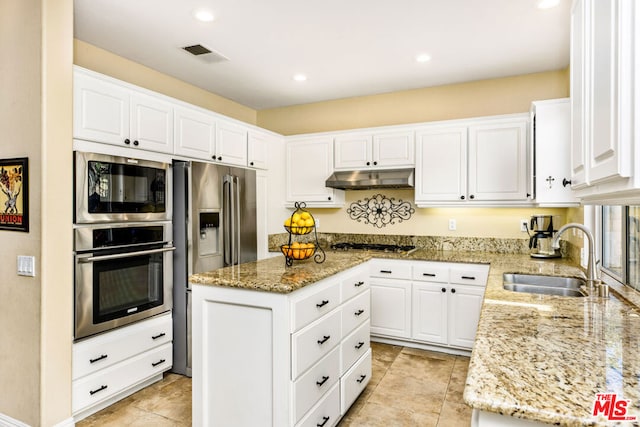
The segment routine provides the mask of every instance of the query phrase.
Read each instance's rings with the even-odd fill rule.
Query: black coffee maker
[[[533,215],[531,217],[529,226],[530,234],[529,247],[531,251],[530,255],[534,258],[556,258],[561,257],[560,250],[552,248],[552,241],[560,224],[560,217],[553,215]]]

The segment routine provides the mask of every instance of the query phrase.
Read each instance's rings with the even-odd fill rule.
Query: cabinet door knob
[[[565,178],[564,177],[562,183],[563,187],[566,187],[567,185],[571,185],[572,181],[570,180],[568,180]]]
[[[377,165],[377,161],[374,161],[373,164],[376,165]]]
[[[332,200],[331,196],[329,196],[328,199],[330,202]]]
[[[441,288],[441,292],[445,293],[446,292],[446,288],[442,287],[444,288]]]
[[[133,143],[134,146],[138,146],[139,144],[140,143],[136,140],[134,140]]]
[[[124,140],[124,143],[127,145],[129,145],[131,141],[130,142],[130,138],[129,140],[128,138]]]
[[[220,156],[219,155],[218,160],[222,160],[222,157]]]
[[[465,196],[463,195],[459,197],[461,198],[459,199],[464,200],[465,198]]]
[[[216,160],[216,156],[215,153],[212,157],[212,160]]]
[[[370,162],[366,162],[366,165],[369,166],[370,164]]]
[[[473,199],[476,197],[473,195],[468,196],[471,198],[469,199]]]
[[[452,290],[451,288],[451,293],[455,293],[456,291],[454,287]]]
[[[254,164],[253,160],[251,163],[250,161],[250,165],[253,166]]]

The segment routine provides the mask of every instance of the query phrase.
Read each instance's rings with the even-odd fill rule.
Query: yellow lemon
[[[307,219],[311,218],[311,216],[308,212],[304,211],[306,212],[302,212],[300,215],[301,218],[306,220]]]
[[[291,220],[292,224],[298,223],[298,222],[300,219],[300,214],[296,212],[297,213],[294,213]]]
[[[292,248],[298,248],[300,247],[300,243],[298,242],[293,242],[291,245]]]
[[[290,217],[288,218],[284,221],[284,225],[287,227],[290,227],[291,225],[291,219]]]
[[[314,226],[314,222],[312,218],[309,218],[305,220],[305,224],[303,224],[307,227],[312,227]]]

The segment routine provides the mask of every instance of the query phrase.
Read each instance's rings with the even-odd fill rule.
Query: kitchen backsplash
[[[324,233],[318,232],[318,240],[321,246],[326,249],[337,242],[362,243],[393,244],[398,245],[412,245],[422,249],[430,250],[463,251],[472,252],[479,251],[510,254],[526,254],[530,252],[529,245],[529,239],[499,238],[466,237],[444,236],[419,236],[397,235],[359,234],[335,233]],[[289,237],[287,233],[269,234],[269,251],[280,251],[279,246],[288,243]],[[562,246],[561,250],[564,257],[568,254],[570,258],[575,259],[573,246],[562,240]],[[579,248],[577,252],[579,258]]]

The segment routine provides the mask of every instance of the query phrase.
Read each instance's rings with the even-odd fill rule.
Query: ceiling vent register
[[[193,45],[182,47],[183,50],[193,55],[206,62],[210,63],[214,63],[227,61],[229,59],[219,53],[212,50],[200,44]]]

